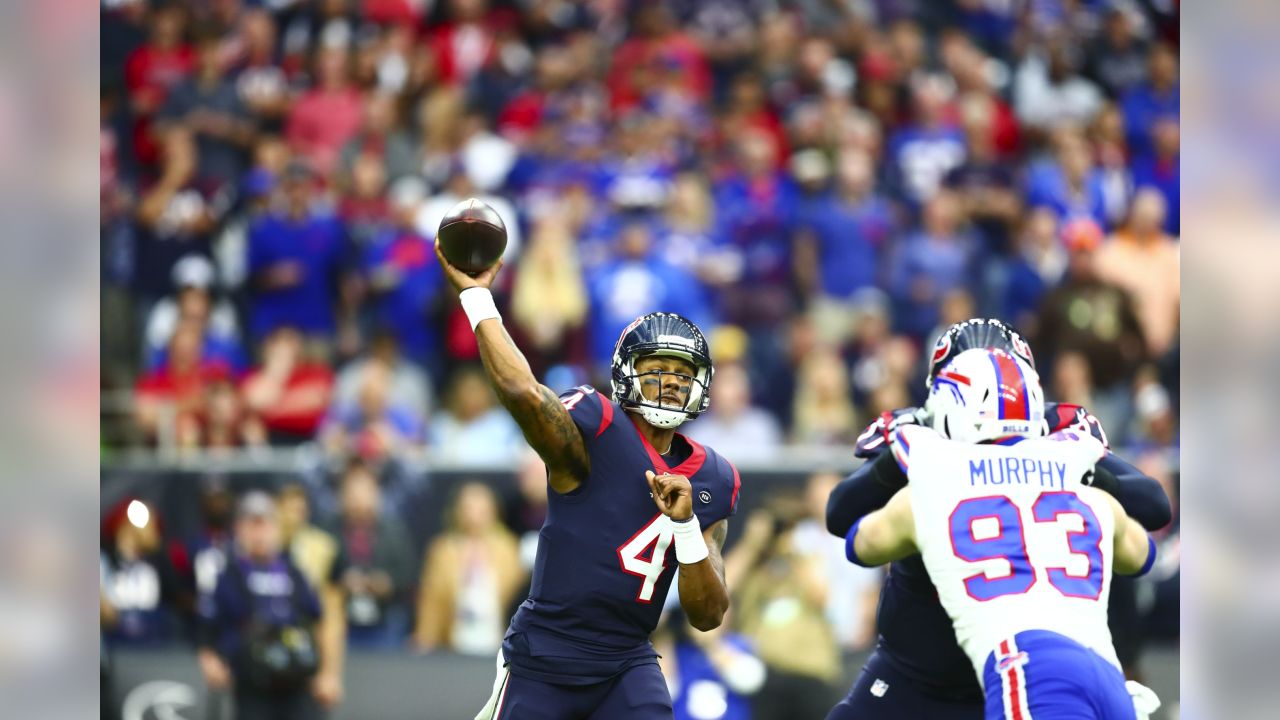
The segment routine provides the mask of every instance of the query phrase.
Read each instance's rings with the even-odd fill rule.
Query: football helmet
[[[677,313],[655,312],[641,316],[623,330],[616,345],[611,364],[612,384],[612,399],[626,409],[637,412],[650,424],[662,428],[674,428],[706,411],[710,404],[710,392],[713,370],[708,344],[703,334],[692,322]],[[689,393],[682,409],[646,400],[641,391],[640,377],[634,366],[639,359],[651,356],[675,357],[688,361],[695,369]]]
[[[1028,362],[1001,349],[977,348],[963,351],[938,372],[932,383],[926,405],[934,429],[945,437],[964,442],[985,442],[1012,436],[1025,437],[1039,437],[1045,433],[1043,393],[1038,375]]]
[[[937,372],[957,356],[967,350],[978,348],[995,348],[1000,349],[1022,360],[1034,369],[1035,363],[1030,347],[1020,334],[1004,321],[994,318],[974,318],[951,325],[935,342],[925,382],[927,389],[931,389]]]

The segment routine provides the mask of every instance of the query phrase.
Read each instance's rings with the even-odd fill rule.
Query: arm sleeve
[[[886,505],[896,492],[907,484],[907,476],[901,469],[891,452],[881,452],[875,459],[867,461],[833,489],[828,501],[826,516],[827,529],[833,535],[844,538],[857,521],[866,515]]]
[[[1143,473],[1135,467],[1112,453],[1108,453],[1098,463],[1099,476],[1106,472],[1114,476],[1116,480],[1114,496],[1120,503],[1128,515],[1137,521],[1148,531],[1153,531],[1168,525],[1172,518],[1170,502],[1159,482]],[[1111,492],[1111,488],[1100,488]]]
[[[580,431],[588,445],[607,430],[614,421],[612,403],[594,388],[583,385],[559,395],[561,401],[569,412],[571,418]]]

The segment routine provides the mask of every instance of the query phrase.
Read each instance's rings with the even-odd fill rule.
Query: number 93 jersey
[[[1043,438],[1005,438],[990,444],[959,443],[942,437],[930,428],[908,425],[895,429],[891,445],[896,460],[908,476],[917,545],[941,602],[952,620],[957,639],[982,679],[985,662],[1000,640],[1030,629],[1048,630],[1070,637],[1119,667],[1107,623],[1108,598],[1113,565],[1114,514],[1102,491],[1083,484],[1107,450],[1097,439],[1078,431],[1065,430]]]
[[[513,673],[560,684],[585,684],[613,676],[637,662],[650,661],[657,656],[648,639],[656,626],[677,566],[670,520],[660,512],[650,494],[645,472],[681,474],[691,480],[693,509],[703,529],[735,513],[740,483],[736,469],[716,452],[677,434],[671,455],[683,450],[683,458],[669,465],[641,434],[630,414],[587,385],[560,396],[581,433],[590,458],[590,474],[577,490],[564,495],[549,491],[548,515],[540,531],[529,596],[514,615],[502,649]]]

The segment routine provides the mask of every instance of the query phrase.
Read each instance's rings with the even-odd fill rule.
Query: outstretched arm
[[[719,520],[703,531],[692,511],[692,496],[691,483],[683,475],[656,475],[650,470],[646,474],[654,501],[660,511],[670,519],[675,530],[674,545],[679,563],[679,589],[681,605],[693,627],[704,632],[719,627],[729,606],[729,599],[721,551],[727,532],[727,520]]]
[[[547,465],[549,483],[556,492],[565,493],[576,489],[589,472],[589,457],[581,434],[555,392],[538,382],[523,355],[513,342],[493,307],[488,288],[502,265],[501,261],[473,278],[450,265],[437,246],[436,255],[449,282],[459,294],[473,324],[484,368],[499,400],[519,426],[526,440]]]
[[[907,478],[885,445],[886,450],[881,452],[873,459],[865,462],[832,490],[827,506],[826,521],[828,531],[838,537],[844,537],[858,520],[887,504],[894,495],[907,484]]]
[[[846,538],[846,555],[850,561],[862,566],[873,567],[904,558],[918,552],[915,540],[914,519],[910,503],[910,488],[906,487],[896,493],[886,506],[864,517],[852,527]]]
[[[1114,491],[1108,489],[1124,509],[1127,515],[1138,522],[1148,531],[1157,530],[1169,524],[1172,518],[1172,513],[1169,499],[1158,481],[1148,476],[1131,464],[1112,453],[1108,452],[1097,464],[1099,476],[1104,469],[1116,478],[1116,485]]]

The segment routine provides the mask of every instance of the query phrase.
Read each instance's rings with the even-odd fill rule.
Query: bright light
[[[150,520],[150,511],[146,504],[138,500],[132,500],[127,509],[127,518],[132,525],[138,528],[145,528]]]

